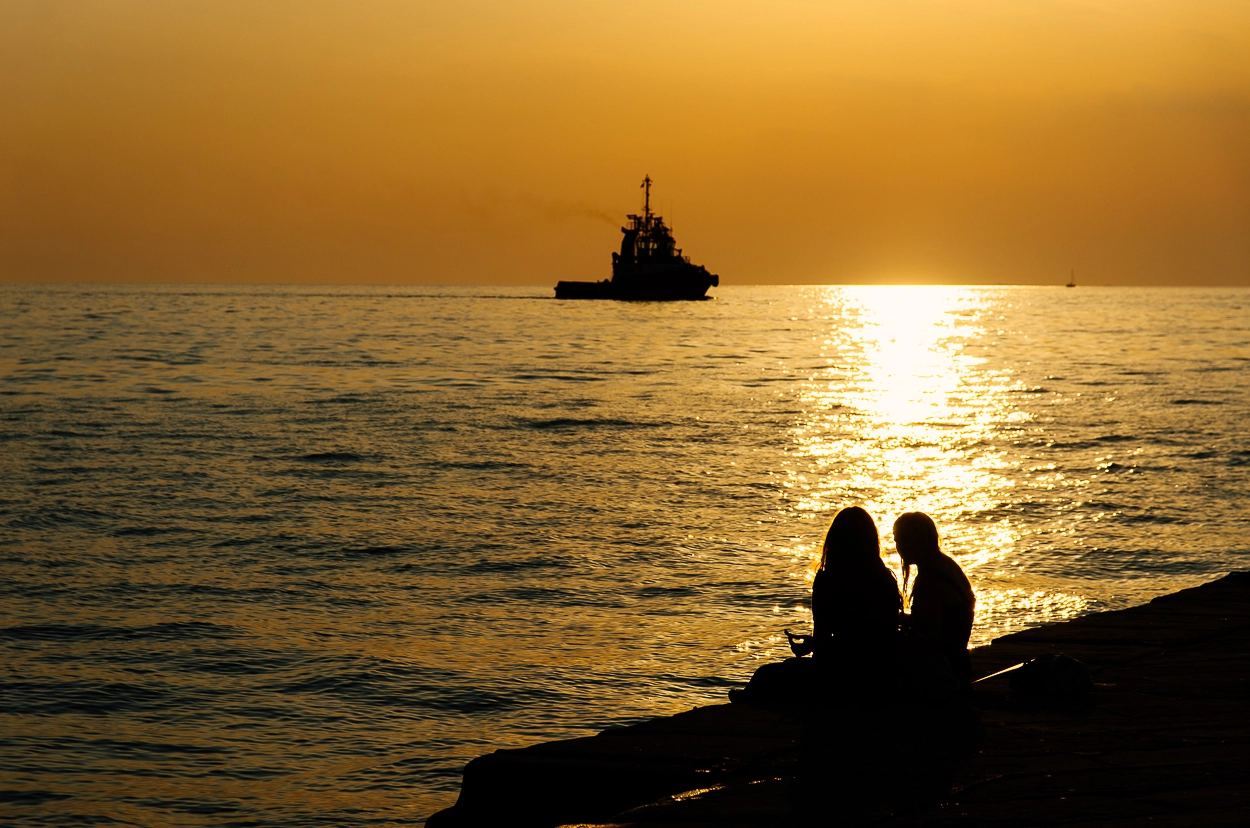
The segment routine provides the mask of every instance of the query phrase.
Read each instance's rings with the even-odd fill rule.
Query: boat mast
[[[651,214],[649,206],[649,198],[650,188],[652,181],[648,175],[646,175],[642,186],[645,188],[645,204],[644,208],[645,224],[649,228],[651,224]]]

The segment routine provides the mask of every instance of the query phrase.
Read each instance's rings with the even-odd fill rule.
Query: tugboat
[[[558,281],[554,295],[558,299],[607,299],[653,301],[696,300],[705,299],[708,288],[719,284],[719,278],[700,265],[696,265],[676,247],[671,231],[661,216],[653,214],[648,203],[652,181],[648,174],[642,182],[645,193],[644,214],[628,214],[629,225],[621,228],[623,235],[620,251],[612,253],[612,279],[595,282]]]

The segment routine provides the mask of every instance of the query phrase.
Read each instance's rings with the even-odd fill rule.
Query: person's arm
[[[834,631],[835,608],[833,604],[836,598],[830,574],[824,570],[817,572],[813,582],[811,607],[813,622],[813,635],[805,643],[808,651],[818,655],[822,646],[832,639]]]
[[[826,583],[824,571],[818,571],[813,582],[812,593],[812,611],[814,631],[812,635],[793,635],[789,630],[785,630],[792,653],[797,657],[802,657],[817,651],[819,642],[823,640],[822,636],[829,636],[828,623],[828,614],[826,606],[829,597]]]
[[[946,573],[935,567],[927,567],[917,574],[911,600],[911,617],[915,625],[932,635],[943,639],[947,634],[950,617],[949,608],[953,602],[958,602],[958,596]]]
[[[821,640],[832,635],[831,622],[831,608],[829,604],[832,597],[830,593],[827,573],[822,570],[817,572],[813,582],[811,607],[813,622],[813,638]]]

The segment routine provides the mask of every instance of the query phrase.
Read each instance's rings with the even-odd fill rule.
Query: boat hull
[[[559,281],[555,288],[555,299],[611,299],[616,298],[612,291],[612,286],[609,280],[598,282],[568,281]]]
[[[663,272],[639,274],[617,274],[613,279],[593,282],[559,281],[555,288],[555,299],[607,299],[629,301],[690,301],[707,299],[706,293],[709,288],[719,284],[718,277],[701,268],[690,268],[696,272],[674,272],[666,267]]]

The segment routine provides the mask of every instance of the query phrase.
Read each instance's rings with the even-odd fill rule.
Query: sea
[[[839,508],[860,504],[876,518],[886,563],[898,570],[890,526],[902,511],[927,511],[977,590],[976,645],[1009,632],[1130,605],[1249,566],[1250,290],[1079,287],[727,286],[695,303],[555,302],[550,287],[259,287],[0,284],[0,823],[7,825],[286,826],[416,825],[455,801],[464,764],[473,757],[722,702],[762,664],[786,656],[784,631],[810,628],[810,586],[824,531]]]

